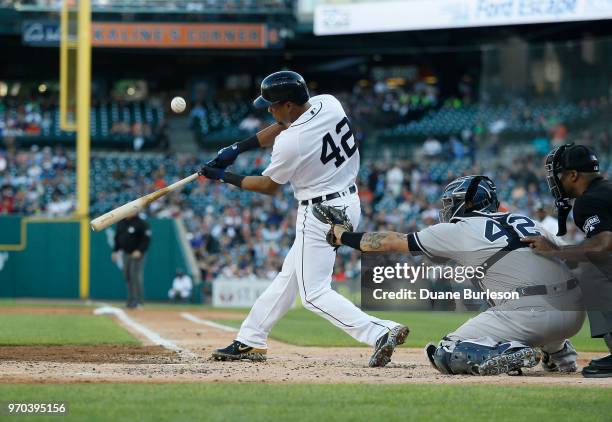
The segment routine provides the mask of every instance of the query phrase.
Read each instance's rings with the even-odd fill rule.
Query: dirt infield
[[[83,382],[149,383],[198,382],[219,383],[236,382],[279,383],[363,383],[381,384],[418,383],[536,385],[566,385],[612,387],[612,379],[584,379],[579,374],[563,375],[546,374],[539,367],[526,371],[524,376],[511,376],[481,377],[441,375],[432,369],[421,349],[400,348],[394,356],[393,362],[384,368],[367,368],[371,348],[330,348],[293,346],[274,341],[270,342],[269,358],[267,362],[219,362],[208,359],[212,350],[228,344],[234,337],[234,333],[187,320],[177,311],[140,310],[127,313],[129,317],[185,350],[195,353],[195,357],[186,357],[150,343],[140,334],[129,329],[144,342],[142,346],[14,346],[0,347],[0,383],[60,383]],[[219,313],[200,311],[190,314],[205,320],[219,317]],[[583,365],[600,354],[582,353],[579,363]],[[53,307],[53,313],[59,313],[61,308]],[[68,314],[75,309],[66,310]]]
[[[176,359],[175,353],[160,346],[109,345],[84,346],[65,345],[61,346],[0,346],[0,361],[39,362],[84,363],[110,363],[154,364],[173,363]]]

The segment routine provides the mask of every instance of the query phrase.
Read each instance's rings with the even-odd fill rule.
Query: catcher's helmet
[[[273,104],[288,101],[301,105],[307,102],[309,98],[308,88],[304,79],[300,74],[290,71],[281,71],[270,74],[261,83],[261,95],[253,102],[254,108],[265,108]]]
[[[444,223],[449,222],[454,218],[464,216],[471,212],[476,211],[488,213],[493,213],[498,211],[499,203],[496,193],[496,187],[493,181],[488,177],[481,175],[474,175],[457,178],[446,186],[442,198],[442,209],[440,212],[440,221]]]

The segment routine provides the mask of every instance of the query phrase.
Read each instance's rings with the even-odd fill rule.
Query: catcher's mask
[[[449,222],[454,218],[463,216],[475,211],[489,213],[497,212],[499,205],[494,182],[489,178],[483,175],[474,175],[457,178],[446,186],[442,198],[442,208],[439,214],[440,222],[444,223]]]
[[[581,172],[599,172],[599,164],[596,155],[588,147],[571,143],[560,146],[552,150],[546,158],[545,167],[547,174],[546,178],[549,189],[555,200],[555,204],[557,208],[558,226],[557,236],[564,236],[567,232],[566,221],[572,208],[571,199],[564,189],[559,177],[563,171],[574,170]]]

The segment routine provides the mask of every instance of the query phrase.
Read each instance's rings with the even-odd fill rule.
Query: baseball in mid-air
[[[180,113],[184,111],[186,107],[186,103],[185,99],[179,96],[175,97],[171,100],[171,109],[176,113]]]

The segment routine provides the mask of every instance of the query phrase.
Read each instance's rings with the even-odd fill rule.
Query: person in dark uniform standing
[[[123,256],[123,270],[128,289],[128,293],[127,308],[133,309],[142,306],[143,302],[143,278],[144,256],[149,246],[151,233],[148,223],[137,215],[135,215],[117,223],[114,246],[112,256],[112,260],[116,262],[118,258],[118,252],[122,250]]]
[[[568,246],[561,246],[552,243],[542,236],[524,238],[536,252],[546,256],[553,256],[577,262],[589,262],[598,273],[603,282],[593,293],[597,296],[605,298],[611,297],[612,285],[612,192],[612,183],[602,177],[599,171],[599,162],[594,152],[588,147],[583,145],[567,144],[554,149],[548,156],[546,161],[547,181],[552,194],[555,198],[558,211],[558,236],[563,236],[566,232],[566,220],[572,207],[570,199],[575,198],[573,209],[573,219],[578,228],[585,233],[586,240],[578,245]],[[608,301],[603,306],[593,307],[585,300],[590,323],[592,338],[604,338],[611,354],[603,358],[592,360],[582,371],[583,376],[597,378],[612,377],[612,302]],[[580,283],[586,295],[589,289],[594,290],[590,285],[591,277],[584,277],[585,284]]]

